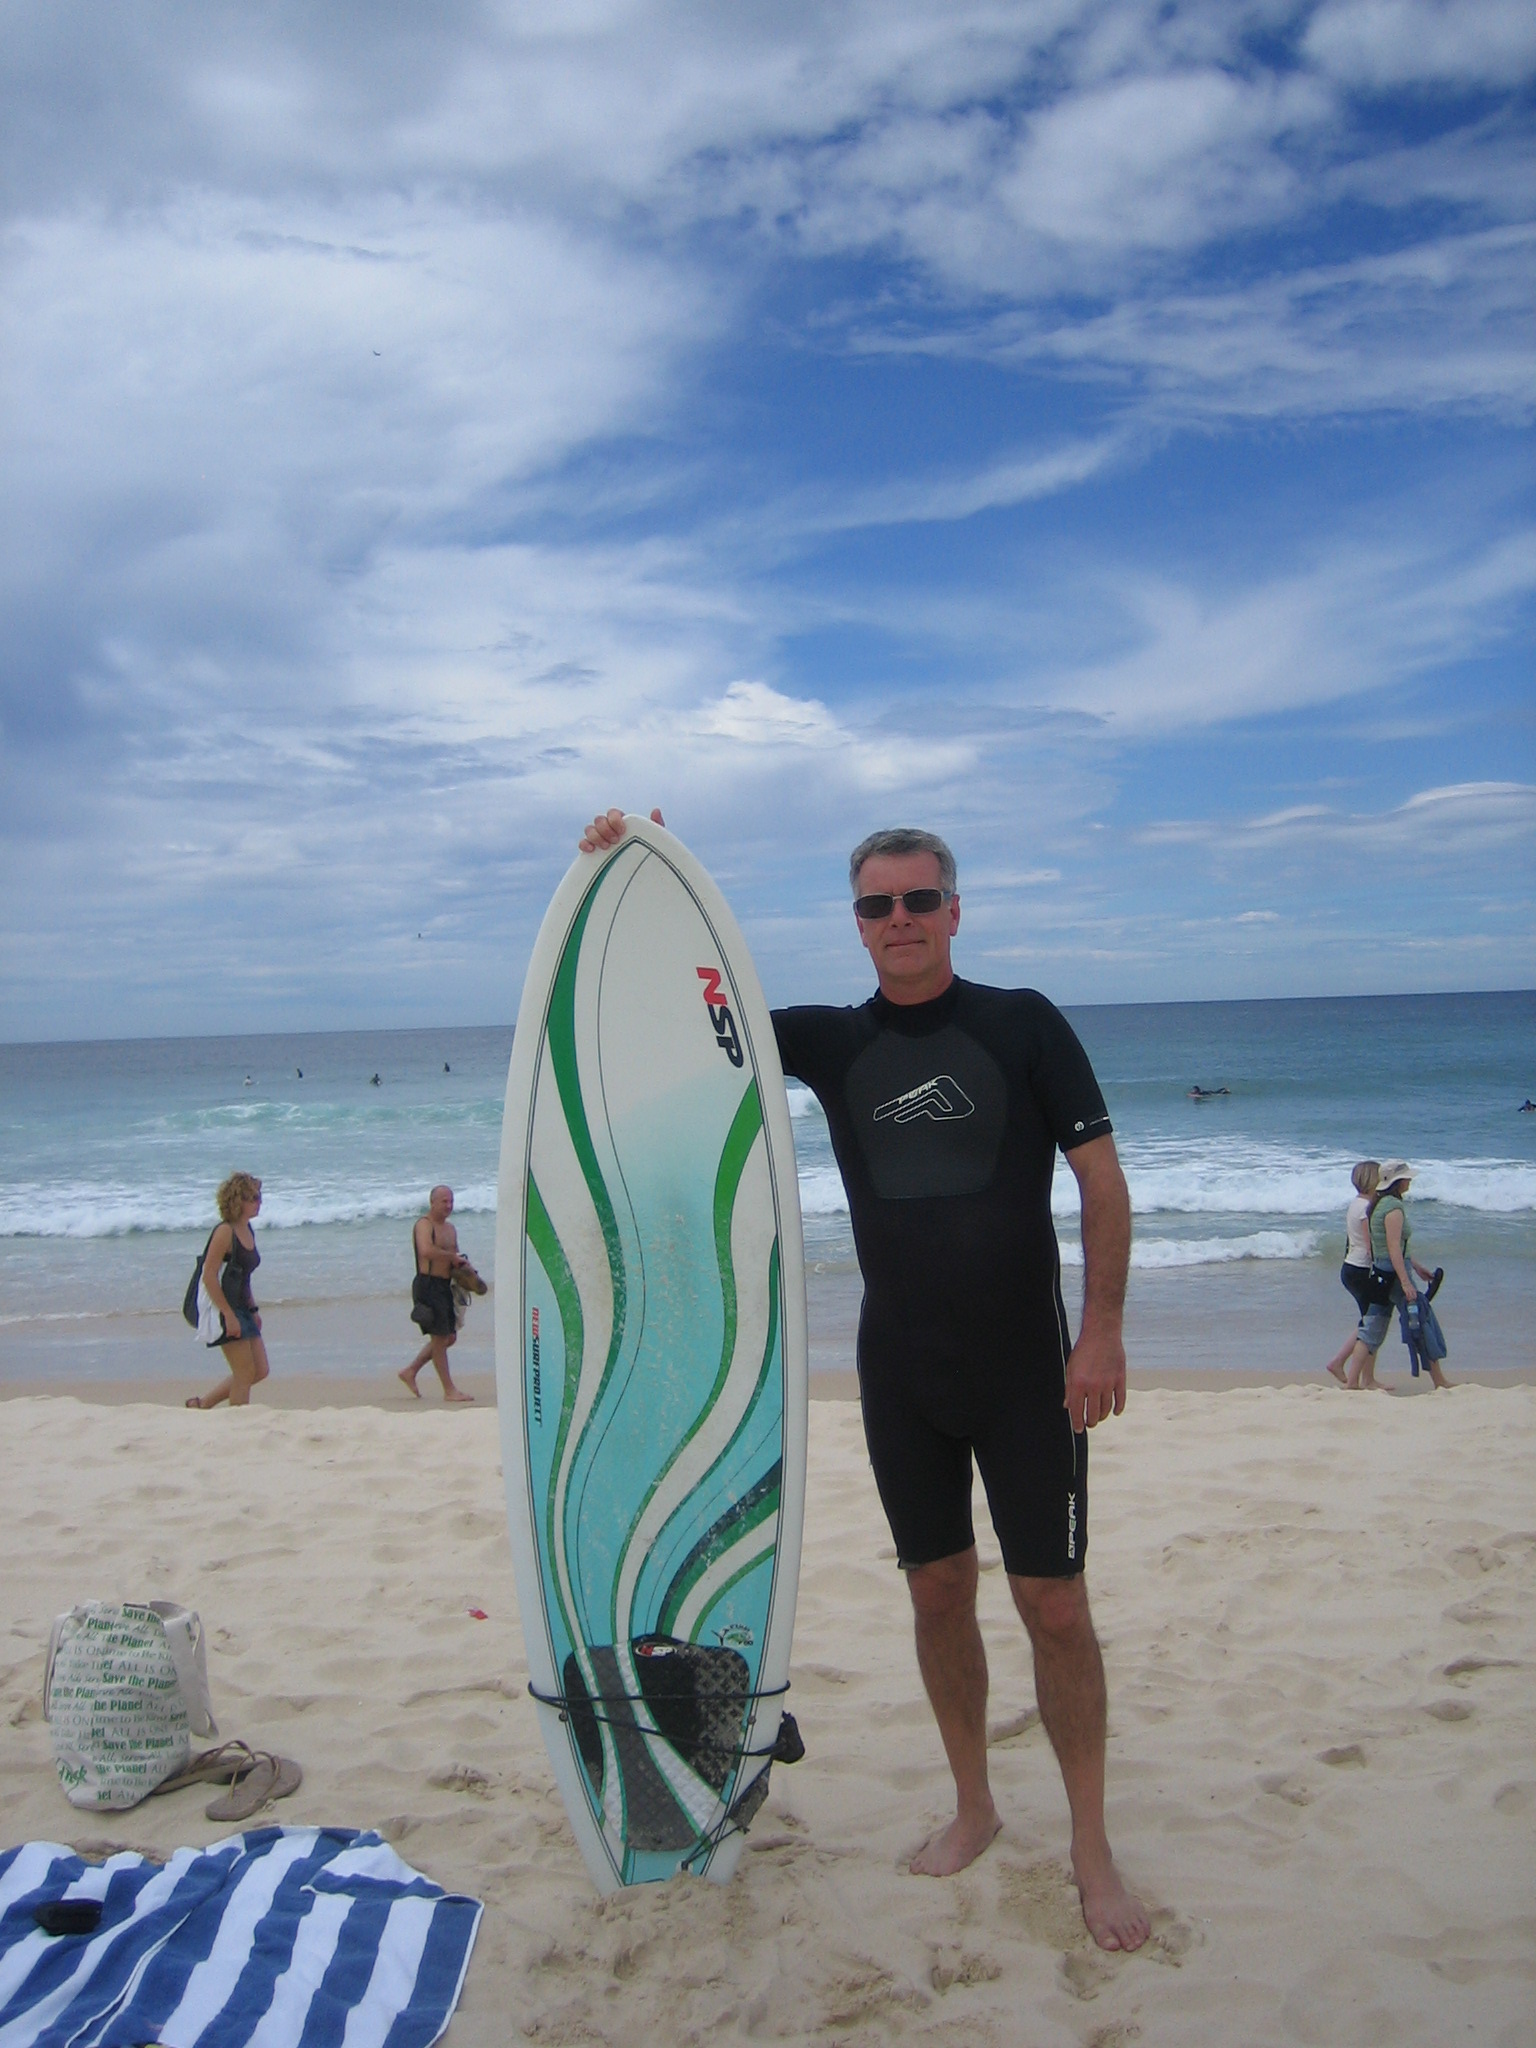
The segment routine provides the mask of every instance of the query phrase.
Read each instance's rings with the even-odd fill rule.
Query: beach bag
[[[134,1806],[188,1762],[192,1738],[218,1735],[211,1712],[203,1628],[198,1614],[170,1601],[141,1603],[85,1603],[58,1617],[53,1625],[45,1668],[43,1713],[50,1726],[57,1774],[69,1802],[81,1808],[120,1810]]]
[[[222,1344],[225,1334],[223,1317],[208,1295],[205,1287],[199,1282],[197,1297],[197,1334],[206,1347],[213,1348]]]
[[[1389,1307],[1392,1303],[1397,1282],[1395,1271],[1389,1266],[1383,1267],[1373,1264],[1369,1271],[1369,1282],[1365,1297],[1367,1307]]]
[[[212,1304],[202,1283],[202,1275],[214,1232],[210,1232],[209,1238],[195,1265],[184,1296],[182,1312],[185,1320],[196,1332],[205,1345],[215,1345],[221,1341],[223,1334],[222,1318]]]

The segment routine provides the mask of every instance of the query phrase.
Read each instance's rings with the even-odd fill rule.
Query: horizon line
[[[0,1052],[67,1045],[118,1045],[338,1037],[346,1035],[449,1032],[515,1031],[515,1020],[484,1023],[401,1025],[298,1026],[263,1031],[178,1033],[147,1032],[116,1037],[64,1037],[37,1039],[0,1039]],[[1193,1009],[1264,1005],[1446,1001],[1499,996],[1536,996],[1536,987],[1522,986],[1513,988],[1363,992],[1347,994],[1062,1002],[1055,1006],[1064,1012],[1117,1009],[1151,1010],[1181,1008]]]

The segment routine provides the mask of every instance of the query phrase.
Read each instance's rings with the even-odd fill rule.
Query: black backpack
[[[210,1236],[194,1267],[184,1298],[182,1312],[185,1320],[194,1330],[198,1328],[199,1318],[197,1296],[199,1284],[214,1231]]]

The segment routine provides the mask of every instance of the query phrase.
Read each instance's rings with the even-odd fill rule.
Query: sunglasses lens
[[[919,888],[904,892],[899,898],[890,894],[870,894],[856,899],[853,906],[857,915],[865,921],[881,921],[890,916],[898,899],[910,915],[929,914],[939,909],[946,899],[945,891],[938,888]]]

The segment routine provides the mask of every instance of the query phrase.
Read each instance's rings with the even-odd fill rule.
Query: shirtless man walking
[[[1072,1819],[1072,1863],[1088,1930],[1103,1949],[1136,1950],[1151,1932],[1146,1908],[1120,1878],[1105,1830],[1106,1689],[1083,1573],[1087,1538],[1087,1431],[1125,1407],[1126,1366],[1121,1327],[1130,1242],[1130,1203],[1102,1096],[1085,1053],[1062,1015],[1039,993],[962,982],[950,964],[961,908],[951,850],[932,833],[901,829],[871,835],[849,863],[857,931],[874,967],[879,991],[859,1008],[805,1007],[772,1013],[783,1069],[813,1089],[824,1108],[848,1197],[865,1290],[858,1356],[864,1423],[872,1465],[913,1603],[918,1662],[956,1786],[956,1816],[918,1850],[909,1867],[918,1875],[953,1875],[983,1854],[1002,1824],[990,1792],[987,1765],[987,1662],[976,1611],[978,1564],[970,1511],[973,1455],[981,1470],[1015,1605],[1032,1642],[1039,1710],[1062,1772]],[[1061,1148],[1079,1185],[1086,1288],[1079,1337],[1070,1345],[1049,1196],[1056,1149]],[[610,848],[623,836],[623,813],[612,809],[585,828],[583,850]]]
[[[459,1250],[455,1227],[450,1220],[454,1199],[452,1188],[440,1184],[430,1191],[428,1210],[414,1223],[413,1238],[416,1272],[413,1283],[411,1316],[428,1340],[398,1377],[419,1400],[417,1375],[430,1358],[441,1382],[445,1402],[467,1404],[475,1398],[453,1383],[447,1353],[458,1337],[452,1283],[457,1274],[475,1275],[471,1261]]]

